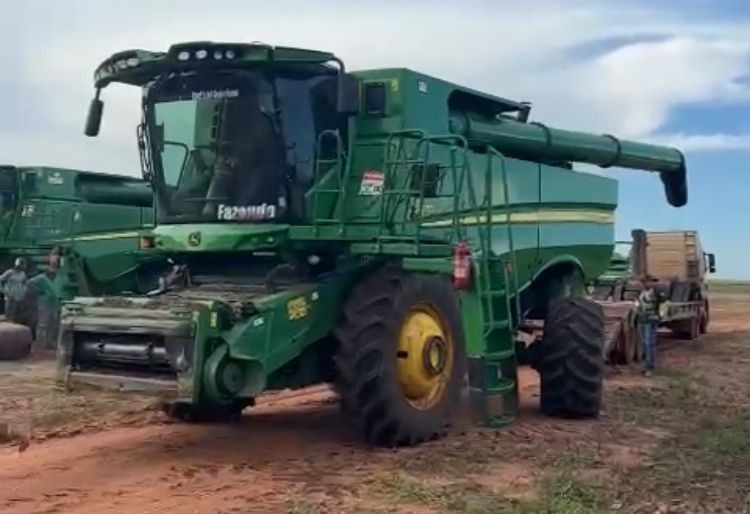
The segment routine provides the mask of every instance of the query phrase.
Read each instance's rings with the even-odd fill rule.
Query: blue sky
[[[38,163],[129,174],[140,173],[133,129],[138,121],[139,92],[133,88],[115,87],[106,92],[106,114],[101,136],[93,141],[80,133],[91,92],[91,75],[97,64],[111,53],[126,48],[164,49],[174,42],[195,40],[256,41],[334,51],[353,69],[390,66],[409,67],[488,92],[534,103],[533,117],[550,125],[676,145],[687,154],[691,201],[680,210],[667,206],[658,177],[635,171],[611,172],[620,180],[619,237],[626,237],[631,228],[700,230],[707,250],[716,252],[720,277],[750,278],[750,0],[634,0],[626,3],[603,0],[528,0],[520,10],[517,2],[431,0],[366,2],[281,0],[272,3],[249,0],[207,2],[203,0],[157,1],[38,0],[14,4],[14,15],[0,18],[0,64],[3,70],[0,80],[0,162],[20,164]]]

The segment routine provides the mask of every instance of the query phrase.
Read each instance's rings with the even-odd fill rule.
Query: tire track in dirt
[[[272,399],[234,425],[186,425],[170,424],[131,428],[123,428],[51,441],[32,447],[22,455],[8,450],[0,454],[0,510],[4,512],[98,512],[126,505],[129,512],[197,512],[238,509],[268,512],[278,508],[279,490],[286,494],[309,489],[343,486],[365,470],[363,464],[373,459],[362,457],[367,451],[354,444],[347,429],[341,425],[337,409],[330,405],[330,392],[315,390],[291,397]]]

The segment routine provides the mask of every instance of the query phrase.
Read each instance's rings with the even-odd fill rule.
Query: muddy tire
[[[701,321],[697,317],[682,321],[681,321],[673,325],[672,331],[679,340],[691,341],[699,337]]]
[[[708,332],[708,328],[710,320],[710,310],[709,301],[705,301],[703,309],[701,313],[699,332],[700,334],[704,334]]]
[[[368,444],[388,447],[413,445],[441,436],[449,426],[459,404],[465,367],[465,352],[460,313],[456,295],[451,283],[443,278],[409,274],[390,268],[375,273],[356,286],[344,307],[344,318],[335,333],[339,344],[336,359],[336,386],[344,412]]]
[[[569,418],[598,417],[602,401],[602,390],[604,366],[602,351],[604,340],[604,314],[601,306],[590,300],[582,298],[565,298],[550,305],[540,350],[541,411],[548,416]]]
[[[32,335],[30,330],[27,326],[12,323],[0,322],[0,360],[16,360],[25,358],[30,355],[32,346]]]

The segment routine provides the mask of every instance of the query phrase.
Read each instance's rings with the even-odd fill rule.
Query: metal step
[[[508,320],[496,320],[484,323],[484,328],[490,331],[509,328],[510,324]]]
[[[514,349],[508,349],[510,350],[489,351],[485,353],[485,359],[489,361],[502,361],[512,357],[516,354]]]

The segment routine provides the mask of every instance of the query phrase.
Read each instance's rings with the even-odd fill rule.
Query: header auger
[[[103,108],[99,91],[113,81],[143,88],[142,123],[139,132],[144,172],[153,186],[157,221],[153,246],[169,255],[176,266],[158,294],[149,297],[79,298],[64,307],[60,376],[71,385],[88,381],[123,388],[153,389],[169,397],[170,413],[185,418],[234,416],[264,390],[300,387],[317,382],[332,382],[341,396],[342,409],[369,443],[384,445],[415,444],[441,434],[452,419],[466,373],[473,404],[489,425],[501,426],[516,416],[516,368],[523,363],[535,366],[542,376],[541,408],[551,416],[596,416],[601,402],[603,315],[599,306],[581,297],[586,279],[599,275],[608,265],[614,242],[613,223],[618,194],[615,180],[572,170],[574,161],[659,172],[673,206],[686,203],[685,164],[678,150],[530,124],[530,105],[477,92],[403,68],[348,72],[334,54],[266,45],[198,42],[175,45],[165,52],[125,51],[104,61],[95,74],[96,93],[85,132],[97,135]],[[514,340],[518,329],[531,318],[546,319],[544,340],[527,348]]]

